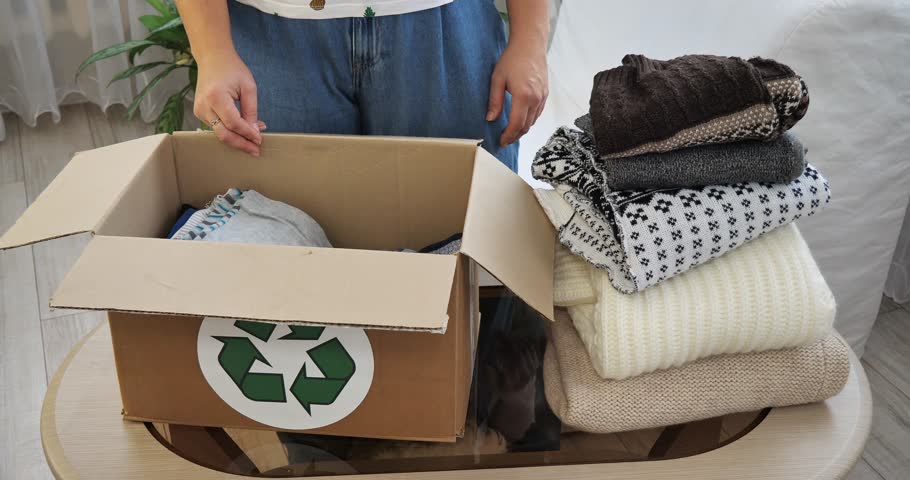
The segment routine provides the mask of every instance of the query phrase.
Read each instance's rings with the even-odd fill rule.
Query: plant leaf
[[[77,70],[76,77],[87,67],[93,63],[108,58],[115,56],[138,47],[145,47],[155,43],[148,40],[134,40],[117,44],[98,51],[94,53],[84,60]]]
[[[184,25],[182,20],[179,16],[159,25],[155,29],[150,29],[149,36],[155,35],[160,32],[166,31],[179,26]]]
[[[156,10],[163,15],[168,15],[172,12],[167,3],[162,0],[145,0],[150,5]]]
[[[179,92],[169,97],[163,109],[156,122],[155,129],[155,133],[172,133],[182,127],[184,114],[184,107],[183,102],[187,89],[185,88]]]
[[[150,15],[143,15],[139,17],[139,21],[150,31],[155,29],[167,22],[166,18],[161,16],[148,14]]]
[[[147,39],[161,43],[170,49],[185,52],[189,51],[189,40],[181,18],[179,16],[159,24],[153,28],[151,28]]]
[[[157,35],[149,38],[150,44],[139,47],[137,49],[130,51],[130,63],[135,63],[135,58],[149,47],[154,46],[160,47],[169,50],[187,53],[188,47],[188,40],[184,45],[178,42],[174,42],[164,38],[158,37]]]
[[[182,20],[179,16],[170,19],[155,15],[145,15],[140,17],[140,21],[150,31],[145,39],[151,41],[161,46],[173,50],[186,51],[189,47],[189,41],[185,30],[182,26]]]
[[[189,42],[186,36],[185,32],[181,32],[174,30],[165,30],[149,36],[148,35],[147,39],[155,42],[165,48],[180,52],[184,52],[188,50]]]
[[[173,31],[162,31],[147,37],[147,38],[165,48],[172,50],[183,51],[186,47],[181,43],[181,39],[177,33]]]
[[[195,91],[197,83],[198,75],[198,68],[195,66],[190,66],[188,74],[189,82],[189,86],[193,92]]]
[[[129,54],[129,62],[134,65],[136,56],[137,56],[143,52],[152,45],[157,45],[153,42],[149,42],[151,43],[132,49]]]
[[[157,66],[166,64],[169,62],[154,62],[132,66],[114,76],[109,82],[108,86],[116,81],[131,77],[137,74],[141,73]]]
[[[127,118],[131,119],[140,104],[142,99],[159,83],[168,75],[179,66],[175,65],[171,65],[165,69],[151,80],[134,99],[129,106],[126,113]]]

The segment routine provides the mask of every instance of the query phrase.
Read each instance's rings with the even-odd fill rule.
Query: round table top
[[[251,475],[277,476],[345,474],[388,473],[382,478],[486,478],[494,475],[500,479],[601,478],[666,479],[694,476],[705,479],[752,478],[768,479],[843,478],[861,455],[871,425],[871,394],[860,362],[851,354],[851,375],[843,391],[826,402],[736,415],[649,431],[614,435],[564,434],[559,452],[501,453],[480,462],[476,443],[458,457],[458,444],[397,448],[413,458],[387,458],[378,464],[371,458],[360,467],[355,462],[347,463],[307,443],[291,444],[273,432],[220,429],[124,421],[119,414],[121,407],[109,330],[105,323],[76,346],[61,366],[48,389],[42,411],[41,434],[47,461],[57,479],[142,479],[146,478],[205,479],[247,478]],[[611,450],[611,445],[627,445],[646,437],[643,455]],[[390,451],[387,441],[383,446],[386,454]],[[408,474],[396,469],[403,465]]]

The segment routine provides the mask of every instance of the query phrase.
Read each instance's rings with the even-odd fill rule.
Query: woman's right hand
[[[257,99],[256,84],[251,72],[236,52],[232,50],[221,53],[198,58],[198,76],[194,104],[194,115],[208,126],[217,121],[213,130],[220,142],[259,157],[262,139],[261,130],[265,130],[265,124],[257,119]],[[235,104],[237,100],[240,105],[240,111]]]

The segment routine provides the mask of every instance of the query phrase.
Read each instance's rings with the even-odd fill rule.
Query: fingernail
[[[495,114],[492,110],[487,112],[486,119],[487,121],[491,121],[495,119]]]
[[[255,157],[260,157],[260,152],[256,151],[254,152],[252,152],[251,155]]]

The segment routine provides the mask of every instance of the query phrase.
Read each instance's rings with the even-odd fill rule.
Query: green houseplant
[[[159,14],[142,15],[138,20],[150,31],[145,39],[128,41],[110,46],[94,53],[84,60],[77,71],[77,76],[87,67],[96,62],[122,54],[128,54],[130,66],[113,77],[109,83],[130,78],[140,73],[159,67],[164,67],[135,97],[127,109],[126,115],[129,119],[136,113],[142,100],[166,77],[180,70],[187,70],[187,84],[179,91],[169,97],[155,123],[155,133],[170,133],[181,128],[184,116],[184,100],[196,87],[198,67],[192,55],[187,34],[173,0],[146,0]],[[158,61],[139,64],[135,63],[136,56],[152,46],[158,46],[172,51],[172,59],[168,61]]]

